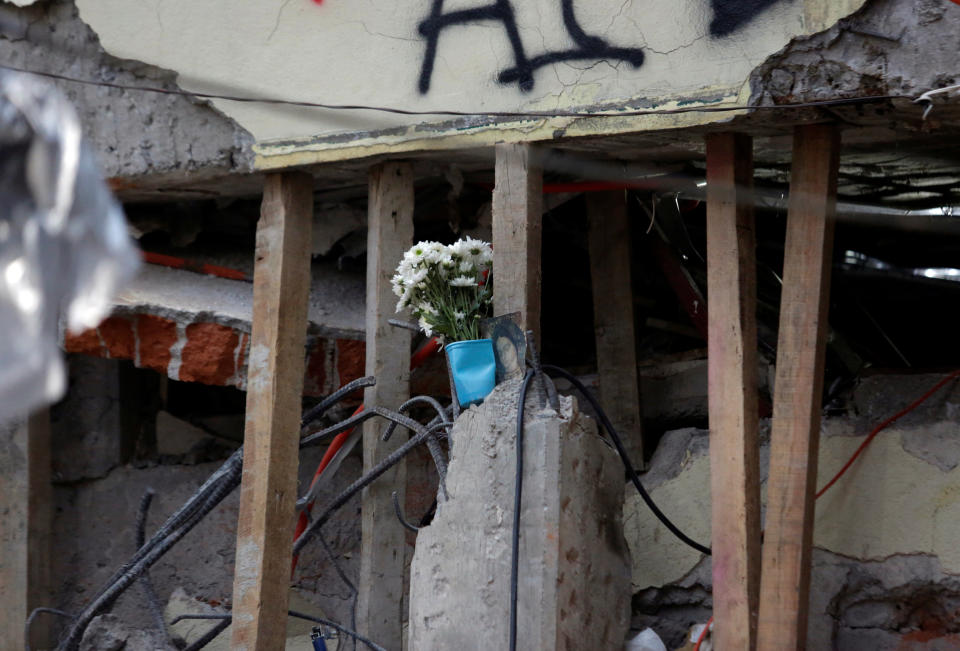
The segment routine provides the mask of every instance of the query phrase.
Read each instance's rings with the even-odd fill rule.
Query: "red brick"
[[[327,386],[326,365],[328,353],[328,343],[326,339],[318,338],[312,341],[313,347],[308,353],[304,385],[304,395],[315,397],[324,396],[331,392]]]
[[[336,343],[337,351],[337,360],[336,364],[339,382],[341,386],[365,375],[365,342],[360,340],[337,339]]]
[[[194,323],[186,327],[187,340],[182,350],[179,380],[215,385],[225,385],[235,372],[235,360],[234,355],[240,339],[237,332],[229,327],[213,323]]]
[[[166,374],[171,357],[170,349],[177,341],[176,323],[171,320],[146,314],[142,314],[137,316],[137,337],[139,345],[140,366]]]
[[[100,357],[104,356],[105,352],[102,347],[99,335],[96,328],[92,328],[77,334],[72,334],[68,331],[65,335],[64,344],[64,350],[68,353],[77,353]]]
[[[113,359],[126,359],[130,360],[135,359],[136,341],[132,322],[127,317],[113,316],[102,322],[98,328],[102,340],[106,346],[109,357]]]
[[[337,354],[336,365],[339,387],[365,375],[365,342],[360,340],[337,339],[336,344]],[[363,392],[359,390],[348,396],[348,402],[358,402],[363,400]]]

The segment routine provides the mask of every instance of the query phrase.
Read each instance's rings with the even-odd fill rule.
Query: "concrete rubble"
[[[960,472],[957,468],[955,439],[960,411],[960,387],[945,389],[879,435],[840,482],[817,502],[815,527],[808,648],[846,651],[910,649],[952,649],[960,645],[960,629],[953,615],[960,604],[960,561],[955,542],[960,534],[960,519],[953,496],[960,488]],[[691,625],[704,622],[712,613],[710,560],[679,542],[652,516],[629,486],[624,507],[625,528],[633,559],[633,628],[653,627],[671,649],[680,646]],[[684,532],[702,543],[710,540],[710,496],[708,432],[691,428],[666,433],[642,480],[659,506]],[[854,392],[847,415],[822,421],[818,487],[835,474],[873,427],[937,382],[943,376],[933,375],[874,376],[863,379]],[[765,495],[769,450],[769,421],[761,422],[761,493]]]
[[[560,413],[537,409],[531,396],[525,421],[523,493],[518,603],[519,649],[582,649],[586,638],[591,648],[619,648],[626,637],[628,606],[629,559],[621,527],[622,467],[615,451],[598,436],[594,422],[581,414],[574,399],[562,398]],[[434,522],[419,533],[411,570],[409,648],[421,651],[477,647],[506,648],[509,635],[511,541],[515,467],[517,380],[498,387],[483,404],[462,414],[451,432],[452,457],[446,483],[450,498],[440,504]],[[545,446],[544,440],[560,442]]]

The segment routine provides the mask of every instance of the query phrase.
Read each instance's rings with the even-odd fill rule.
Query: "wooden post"
[[[37,606],[49,606],[51,501],[52,497],[50,455],[49,411],[44,409],[27,419],[0,425],[0,651],[21,651],[25,648],[24,625],[28,614]],[[31,642],[34,648],[49,643],[50,639],[46,634],[52,627],[50,620],[40,620],[33,629]]]
[[[707,221],[708,343],[709,413],[712,509],[712,552],[715,647],[720,651],[756,649],[756,627],[760,581],[760,517],[756,303],[756,269],[753,195],[752,139],[745,135],[723,133],[707,136]]]
[[[369,178],[366,307],[366,374],[376,376],[378,384],[365,390],[364,403],[395,409],[409,397],[409,373],[411,334],[408,330],[390,326],[386,321],[395,315],[396,298],[392,292],[390,280],[404,252],[413,245],[414,180],[412,166],[407,163],[389,162],[372,167]],[[400,503],[404,503],[406,465],[400,462],[364,491],[362,499],[362,532],[358,614],[360,631],[388,649],[400,649],[402,644],[403,587],[406,535],[394,512],[390,493],[397,490]],[[387,443],[380,440],[385,423],[377,418],[364,422],[363,431],[364,473],[369,471],[404,442],[399,431]]]
[[[625,194],[620,191],[587,194],[587,208],[589,224],[589,245],[594,315],[594,325],[599,385],[603,405],[613,424],[621,434],[631,460],[637,469],[644,467],[641,407],[635,344],[633,297],[631,281],[631,241]]]
[[[312,177],[301,172],[285,172],[266,176],[260,219],[257,226],[254,298],[247,395],[244,452],[233,598],[232,649],[270,651],[285,647],[299,452],[299,432],[310,275],[310,248],[313,204]]]
[[[758,641],[759,649],[801,650],[805,647],[809,601],[810,567],[825,347],[840,135],[833,125],[798,126],[795,131],[787,225],[772,429],[767,513],[763,556]]]
[[[521,314],[521,326],[524,330],[531,329],[539,336],[540,324],[542,213],[542,173],[533,147],[523,144],[497,144],[495,150],[495,188],[493,193],[492,208],[494,291],[494,315],[501,315],[517,312]]]

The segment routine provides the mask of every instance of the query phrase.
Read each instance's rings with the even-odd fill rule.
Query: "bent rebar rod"
[[[149,575],[149,571],[144,571],[140,579],[140,584],[156,627],[164,642],[171,645],[171,641],[167,633],[162,607]],[[151,488],[147,488],[140,502],[135,527],[135,551],[143,547],[145,543],[145,534],[146,522],[149,509],[156,492]]]
[[[302,434],[309,424],[320,417],[335,404],[350,394],[357,390],[376,385],[376,378],[373,376],[365,376],[350,382],[325,398],[315,406],[310,409],[302,416],[301,422]]]
[[[239,484],[242,466],[238,455],[234,454],[222,468],[227,467],[227,472],[221,476],[210,493],[189,517],[153,545],[146,545],[138,551],[138,555],[149,547],[136,562],[128,562],[117,580],[106,587],[97,598],[92,601],[76,619],[65,638],[57,647],[57,651],[75,651],[90,621],[100,612],[111,605],[144,571],[152,565],[195,526]]]
[[[419,532],[420,527],[414,525],[406,519],[400,505],[397,491],[392,491],[392,500],[396,516],[402,526],[408,530],[415,533]]]
[[[25,651],[31,651],[30,641],[31,637],[31,631],[33,623],[37,615],[43,613],[52,614],[71,619],[76,617],[72,614],[55,608],[43,607],[37,607],[32,610],[25,621],[24,629]]]
[[[66,637],[57,647],[57,651],[73,651],[93,617],[113,603],[142,573],[160,558],[228,495],[240,483],[243,449],[241,446],[204,483],[157,531],[125,564],[118,569],[86,608],[76,618]],[[317,443],[321,438],[350,428],[376,414],[418,432],[416,436],[380,463],[395,459],[380,470],[374,469],[360,489],[372,482],[418,444],[434,434],[437,428],[424,429],[421,424],[403,415],[378,407],[372,407],[367,411],[301,440],[301,448]],[[336,393],[338,400],[365,383],[372,382],[373,378],[361,378]],[[322,516],[325,521],[339,505],[330,507]],[[329,398],[318,406],[328,408],[336,401]],[[298,539],[300,549],[313,534]],[[307,531],[316,531],[312,524]],[[319,414],[323,411],[315,408]]]
[[[293,548],[293,554],[299,554],[321,526],[329,519],[332,514],[346,503],[351,498],[378,478],[393,466],[418,445],[425,442],[432,435],[435,428],[444,427],[443,423],[427,430],[418,425],[416,434],[386,457],[366,474],[353,483],[332,501],[317,518],[313,520],[295,542]]]
[[[427,439],[427,446],[436,466],[440,478],[439,485],[440,493],[443,499],[447,499],[445,480],[447,472],[447,461],[437,435]],[[437,415],[426,427],[431,427],[438,421],[447,426],[451,425],[444,408],[432,397],[424,395],[411,398],[402,404],[397,411],[403,414],[416,404],[424,403],[429,405],[436,411]],[[391,422],[381,437],[383,441],[389,440],[399,423]]]

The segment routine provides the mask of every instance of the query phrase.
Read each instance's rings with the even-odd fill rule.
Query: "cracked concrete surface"
[[[862,4],[863,0],[780,2],[756,14],[728,36],[710,35],[711,3],[705,0],[656,3],[623,0],[575,3],[574,12],[579,28],[617,48],[643,48],[647,58],[641,66],[622,65],[610,52],[592,58],[549,65],[536,71],[533,92],[525,95],[515,84],[499,83],[496,75],[514,60],[503,25],[496,21],[478,21],[445,29],[439,41],[429,92],[420,95],[418,82],[426,44],[417,27],[430,13],[430,2],[419,0],[387,6],[364,3],[251,3],[240,6],[226,0],[216,0],[199,5],[188,0],[135,3],[118,0],[77,0],[83,17],[93,26],[110,52],[177,71],[187,89],[204,91],[225,84],[235,89],[327,103],[372,104],[422,110],[438,107],[462,111],[551,109],[610,104],[624,106],[681,102],[708,95],[735,98],[754,67],[796,37],[823,29]],[[220,102],[215,104],[263,141],[408,127],[437,119],[432,116],[346,114]],[[575,44],[557,0],[513,2],[519,38],[528,57],[570,50]],[[477,1],[445,4],[445,11],[482,6]],[[608,122],[592,127],[602,133]],[[232,29],[219,29],[227,21]]]

